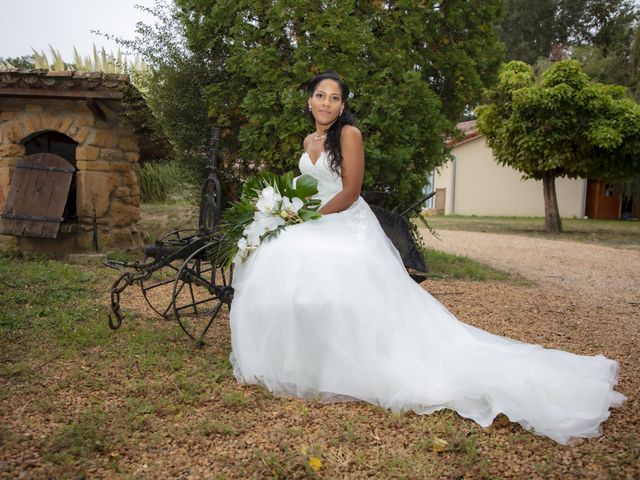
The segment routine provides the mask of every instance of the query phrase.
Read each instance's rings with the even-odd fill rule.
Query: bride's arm
[[[341,133],[340,144],[343,158],[341,166],[343,190],[337,194],[319,210],[323,215],[340,212],[351,206],[358,198],[360,194],[364,175],[364,152],[361,132],[355,127],[346,124],[342,129]]]

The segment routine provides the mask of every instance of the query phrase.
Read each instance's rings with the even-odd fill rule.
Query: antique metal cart
[[[222,196],[221,187],[217,174],[217,164],[219,129],[212,130],[209,172],[201,190],[198,229],[181,229],[168,233],[144,249],[145,260],[133,262],[110,260],[104,264],[120,271],[121,275],[114,282],[111,289],[111,309],[114,314],[109,316],[109,326],[113,329],[119,328],[123,320],[120,302],[122,293],[131,285],[136,284],[140,286],[144,299],[157,314],[166,319],[175,319],[187,335],[198,343],[202,342],[223,305],[230,305],[233,295],[231,284],[232,271],[216,264],[217,249],[220,245],[217,229],[222,209]]]
[[[132,262],[112,260],[106,261],[105,265],[118,270],[120,274],[111,287],[111,312],[108,325],[114,330],[120,327],[124,318],[120,303],[122,294],[130,285],[137,284],[149,306],[159,315],[167,320],[175,319],[186,334],[198,345],[202,345],[213,323],[224,305],[230,308],[233,297],[232,276],[234,270],[225,268],[216,261],[221,243],[221,238],[217,228],[222,214],[222,196],[221,187],[217,174],[219,134],[219,128],[213,128],[211,137],[208,175],[201,190],[198,229],[176,230],[165,235],[144,249],[145,260]],[[400,213],[383,209],[380,195],[365,195],[384,230],[398,250],[409,273],[415,281],[420,282],[426,278],[427,267],[411,236],[407,214],[416,204]]]

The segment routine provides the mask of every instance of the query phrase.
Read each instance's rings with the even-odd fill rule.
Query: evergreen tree
[[[502,55],[501,46],[494,27],[501,14],[501,0],[455,0],[443,2],[328,0],[266,2],[259,0],[177,0],[190,50],[200,55],[214,74],[213,79],[205,90],[213,123],[227,126],[224,139],[229,159],[246,168],[259,166],[279,171],[295,168],[301,151],[301,141],[313,126],[303,117],[307,94],[304,86],[311,75],[330,69],[339,72],[352,88],[353,98],[349,99],[364,135],[367,161],[365,188],[388,191],[391,195],[390,204],[406,204],[420,198],[429,171],[447,159],[443,138],[468,105],[478,99],[483,88],[492,80]]]
[[[593,46],[578,47],[574,50],[572,57],[578,60],[583,66],[584,71],[593,79],[603,83],[627,86],[630,94],[636,101],[640,101],[640,22],[634,30],[630,30],[626,39],[614,48],[604,49]]]
[[[591,46],[599,48],[606,57],[610,51],[615,51],[622,45],[628,42],[629,34],[638,15],[638,9],[632,0],[540,0],[535,2],[527,0],[507,0],[506,14],[501,24],[502,38],[506,46],[506,60],[520,60],[532,65],[540,58],[558,60],[570,56],[573,48],[583,46]]]

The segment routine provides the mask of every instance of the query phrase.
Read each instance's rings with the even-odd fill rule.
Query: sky
[[[151,7],[155,4],[155,0],[0,0],[0,57],[15,57],[32,54],[32,47],[39,51],[44,50],[50,58],[48,45],[59,51],[66,62],[72,62],[74,45],[83,57],[92,53],[94,42],[98,49],[103,46],[108,52],[117,50],[117,44],[91,32],[95,30],[130,39],[135,38],[135,26],[138,21],[153,24],[154,17],[134,7],[135,4]]]

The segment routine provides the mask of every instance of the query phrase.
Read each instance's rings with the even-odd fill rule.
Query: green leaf
[[[300,175],[296,181],[296,185],[294,190],[297,197],[303,199],[315,195],[318,191],[317,187],[318,183],[317,179],[309,175]]]
[[[302,208],[298,210],[298,214],[300,218],[304,221],[314,220],[317,219],[321,218],[322,215],[318,212],[317,211],[304,208]]]

